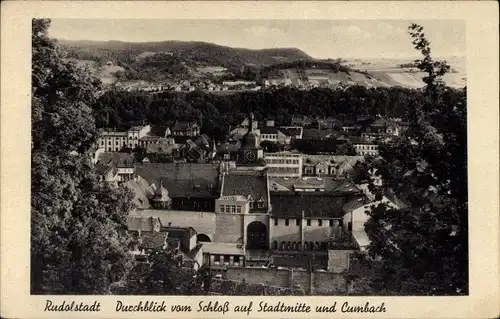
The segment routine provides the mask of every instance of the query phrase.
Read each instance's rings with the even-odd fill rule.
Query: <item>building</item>
[[[302,177],[269,177],[269,186],[271,191],[275,193],[280,192],[293,192],[297,194],[302,193],[309,193],[313,192],[320,193],[326,193],[345,194],[345,195],[358,193],[362,191],[358,187],[348,180],[338,178],[329,176],[320,177],[308,176]]]
[[[293,141],[298,139],[302,139],[303,133],[303,128],[298,126],[282,126],[278,128],[282,133],[290,139],[290,142],[294,142]]]
[[[168,249],[178,253],[178,259],[182,266],[192,268],[196,270],[202,265],[203,253],[201,249],[201,244],[197,244],[197,232],[191,227],[175,227],[163,225],[160,218],[156,217],[128,216],[127,221],[128,231],[136,236],[136,241],[132,248],[132,252],[138,261],[146,261],[149,256],[154,250],[163,249]]]
[[[239,162],[247,164],[255,164],[258,160],[263,158],[263,151],[260,145],[258,136],[253,130],[249,130],[249,132],[243,136],[242,141],[241,147],[239,149]]]
[[[324,176],[347,177],[352,170],[355,164],[359,161],[364,161],[364,156],[348,156],[326,155],[303,155],[303,176],[317,176],[319,177]]]
[[[135,168],[136,162],[135,158],[133,154],[123,153],[103,153],[99,155],[96,165],[96,169],[97,168],[102,180],[105,180],[111,182],[125,182],[129,180],[133,179],[135,172]]]
[[[102,132],[97,140],[98,147],[106,152],[116,152],[123,148],[123,147],[127,147],[128,143],[127,132],[106,131]]]
[[[379,201],[369,201],[366,197],[362,197],[354,199],[343,208],[345,213],[343,220],[343,224],[345,228],[352,232],[354,242],[361,251],[365,251],[370,242],[365,230],[365,223],[368,221],[370,217],[367,213],[380,204],[385,204],[391,208],[398,209],[399,207],[392,202],[385,196]]]
[[[134,148],[139,146],[139,140],[147,135],[151,129],[151,125],[145,126],[139,126],[133,127],[128,130],[124,132],[110,131],[103,131],[97,140],[97,147],[104,149],[105,152],[116,152],[125,147]]]
[[[299,177],[302,176],[302,171],[303,165],[302,158],[302,154],[287,152],[281,152],[277,153],[264,153],[264,159],[266,163],[267,171],[269,176]]]
[[[272,143],[286,144],[290,144],[291,138],[280,131],[278,128],[274,127],[270,127],[266,126],[259,129],[259,134],[260,142],[267,141],[274,142]]]
[[[173,136],[198,136],[200,133],[200,128],[198,124],[194,122],[176,121],[171,131]]]
[[[270,210],[269,198],[268,177],[265,170],[255,171],[239,171],[234,169],[223,172],[222,179],[221,196],[227,201],[230,197],[233,202],[229,203],[229,205],[241,205],[242,195],[245,199],[245,201],[248,205],[248,213],[266,213]],[[247,206],[242,207],[242,213],[244,214]],[[221,208],[219,206],[216,211],[221,212]],[[220,206],[222,203],[220,198],[218,202]],[[229,202],[223,202],[227,205]],[[227,212],[227,207],[226,208],[225,212]]]
[[[136,174],[147,180],[150,186],[156,191],[163,188],[166,189],[170,204],[166,206],[173,210],[184,211],[196,211],[215,212],[215,200],[220,196],[219,166],[214,164],[176,163],[143,163],[136,165]],[[157,205],[157,209],[165,209],[162,207]]]
[[[271,204],[272,206],[270,228],[270,244],[271,250],[314,250],[325,251],[334,247],[336,242],[342,241],[345,244],[350,244],[350,239],[344,240],[347,231],[343,226],[343,222],[344,214],[343,207],[347,202],[350,195],[323,193],[308,193],[298,194],[294,192],[271,192]]]
[[[389,120],[383,118],[379,118],[375,120],[375,121],[365,128],[364,132],[361,135],[363,138],[372,140],[384,136],[399,136],[400,132],[400,128],[397,122]]]
[[[374,156],[378,156],[378,145],[376,142],[362,138],[356,137],[357,136],[352,136],[348,138],[350,142],[351,143],[355,150],[357,155],[361,155],[363,156],[367,155]]]

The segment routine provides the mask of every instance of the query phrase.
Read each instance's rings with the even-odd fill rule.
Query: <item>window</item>
[[[231,205],[231,213],[236,213],[236,206],[235,205]]]
[[[274,225],[277,226],[278,226],[278,221],[277,217],[274,221]]]
[[[318,226],[322,226],[322,221],[320,218],[318,221]]]
[[[329,226],[332,227],[333,227],[334,223],[334,220],[329,220]]]
[[[220,212],[223,213],[225,212],[225,208],[224,205],[220,205]]]
[[[234,261],[235,263],[239,263],[240,261],[240,256],[234,256]]]
[[[307,226],[311,226],[311,220],[309,219],[307,219]]]
[[[296,219],[296,226],[300,226],[300,219]]]
[[[225,211],[226,213],[230,213],[230,205],[226,205],[225,207]]]
[[[285,226],[289,226],[289,219],[285,219]]]
[[[241,213],[241,206],[236,206],[236,211],[237,213]]]
[[[230,256],[226,255],[224,255],[224,262],[229,262],[230,260]]]
[[[106,143],[104,141],[101,141],[101,146],[102,146]]]
[[[258,204],[258,208],[263,208],[264,206],[264,202],[263,201],[259,201]]]

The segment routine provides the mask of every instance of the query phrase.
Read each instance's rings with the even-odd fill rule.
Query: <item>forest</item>
[[[292,118],[304,115],[315,117],[331,117],[354,120],[359,116],[367,115],[372,116],[378,115],[406,119],[410,111],[422,102],[425,96],[423,91],[396,87],[384,88],[368,88],[361,86],[352,86],[345,89],[327,89],[319,88],[308,91],[286,88],[273,91],[241,92],[229,95],[216,95],[198,91],[187,93],[168,92],[153,94],[117,91],[109,91],[102,95],[93,106],[98,128],[114,127],[118,130],[124,130],[132,126],[147,123],[155,125],[170,125],[177,120],[191,120],[200,123],[202,132],[219,140],[224,140],[230,127],[234,127],[252,112],[258,120],[273,119],[277,125],[290,125]],[[446,88],[444,95],[453,103],[462,99],[465,91]]]

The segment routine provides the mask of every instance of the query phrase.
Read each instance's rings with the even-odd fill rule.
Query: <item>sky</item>
[[[53,19],[49,32],[52,37],[69,40],[92,40],[101,41],[114,40],[130,42],[143,42],[172,40],[189,41],[203,41],[233,47],[255,49],[293,47],[298,48],[315,58],[403,58],[419,56],[411,44],[411,40],[406,28],[413,22],[421,24],[424,28],[425,35],[431,43],[432,53],[435,57],[466,56],[465,22],[460,20],[427,20],[419,21],[397,20],[191,20],[117,19]]]

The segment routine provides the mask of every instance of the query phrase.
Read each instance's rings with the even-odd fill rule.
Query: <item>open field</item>
[[[415,68],[402,68],[398,65],[415,62],[410,59],[357,59],[355,60],[349,60],[343,63],[352,68],[369,73],[380,85],[391,86],[401,86],[411,88],[419,88],[425,86],[422,80],[425,74],[421,72],[416,72]],[[465,58],[455,57],[443,58],[451,67],[453,71],[443,76],[443,80],[448,86],[458,88],[466,86],[466,62]]]

